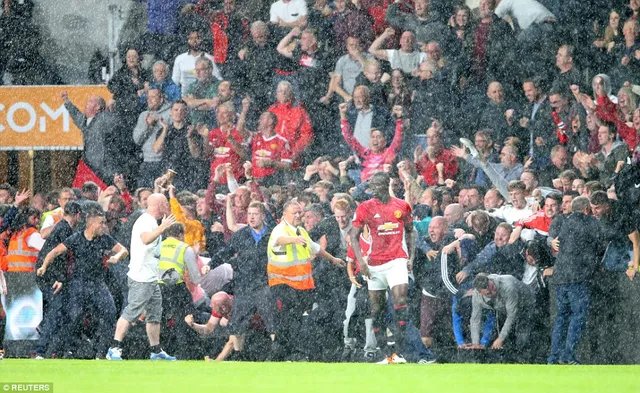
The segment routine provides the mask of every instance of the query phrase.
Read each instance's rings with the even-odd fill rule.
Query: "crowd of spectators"
[[[67,235],[79,224],[86,236],[111,236],[100,248],[118,254],[119,263],[82,267],[43,278],[44,287],[61,283],[62,289],[45,295],[46,344],[39,343],[36,356],[78,352],[79,337],[89,336],[96,356],[103,357],[118,314],[127,308],[125,249],[132,247],[132,225],[147,207],[148,196],[165,193],[178,226],[162,223],[166,238],[184,241],[195,256],[183,278],[194,301],[186,307],[171,305],[172,292],[163,289],[162,341],[168,351],[183,359],[213,354],[220,359],[265,359],[371,361],[376,350],[367,297],[350,244],[358,239],[364,250],[368,234],[352,240],[349,236],[356,206],[372,197],[368,181],[380,171],[390,178],[389,193],[411,205],[417,239],[407,301],[411,323],[406,335],[409,361],[470,360],[480,355],[501,361],[557,363],[640,363],[639,230],[640,45],[639,0],[591,2],[589,6],[554,0],[480,0],[476,9],[458,1],[278,0],[258,19],[243,17],[233,0],[200,2],[152,10],[157,1],[149,1],[149,31],[137,45],[126,48],[124,64],[108,83],[113,99],[92,97],[82,114],[65,93],[65,105],[85,136],[84,161],[108,187],[100,191],[93,183],[32,196],[30,208],[24,207],[27,196],[4,184],[0,189],[0,203],[16,205],[3,214],[3,237],[10,254],[12,238],[40,252],[39,263],[45,260],[49,233],[55,223],[68,221]],[[290,300],[267,281],[267,260],[272,261],[270,231],[282,221],[298,229],[299,244],[309,248],[313,256],[313,307],[289,307]],[[77,303],[51,300],[63,296],[79,300],[71,282],[98,280],[113,300],[105,304],[97,294],[87,298],[89,318],[81,325]],[[78,340],[55,340],[52,332],[65,328]],[[141,56],[151,54],[157,59],[150,70],[142,68]],[[95,224],[94,203],[103,207],[103,224]],[[61,237],[57,241],[69,248],[82,246]],[[9,272],[3,289],[11,296],[11,277]]]

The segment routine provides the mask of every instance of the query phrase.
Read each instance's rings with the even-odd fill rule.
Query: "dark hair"
[[[19,210],[16,216],[10,225],[11,232],[16,232],[22,229],[28,225],[28,220],[30,217],[37,216],[39,217],[41,213],[37,209],[30,207],[26,207],[28,208],[23,208]]]
[[[537,181],[539,181],[539,179],[538,175],[536,171],[532,169],[526,169],[521,173],[527,173],[532,175],[534,180]]]
[[[92,201],[87,201],[83,203],[82,209],[83,213],[86,218],[97,217],[104,217],[105,213],[102,207],[98,202]]]
[[[95,183],[91,181],[88,181],[84,182],[81,189],[83,194],[86,193],[99,193],[100,189],[98,185]]]
[[[172,107],[177,104],[184,105],[186,107],[188,107],[188,104],[182,99],[178,99],[176,100],[172,103]]]
[[[537,266],[541,268],[546,268],[552,266],[554,260],[550,250],[545,241],[539,240],[530,240],[525,245],[524,251],[530,255],[535,261]]]
[[[476,184],[469,185],[471,186],[466,187],[466,189],[471,190],[477,190],[480,198],[483,198],[486,193],[487,189],[484,186]]]
[[[8,183],[2,183],[4,184],[0,184],[0,190],[6,190],[9,194],[11,198],[11,199],[15,198],[16,192],[16,188],[12,186]]]
[[[547,88],[547,84],[546,80],[542,77],[538,75],[530,78],[526,78],[523,82],[523,86],[526,83],[532,83],[536,89],[540,89],[541,91],[545,91]]]
[[[572,169],[568,169],[563,171],[559,174],[558,178],[562,179],[565,178],[570,179],[572,183],[578,176],[575,171],[572,170]]]
[[[603,184],[598,181],[593,180],[595,181],[590,181],[586,183],[585,184],[585,188],[589,190],[591,194],[597,191],[604,191],[605,189]]]
[[[562,199],[563,195],[558,192],[551,192],[544,198],[546,199],[550,199],[555,200],[559,205],[562,203]]]
[[[143,192],[148,192],[153,193],[153,191],[151,188],[145,187],[139,187],[141,188],[137,188],[134,193],[135,199],[139,201]]]
[[[580,194],[576,191],[571,190],[564,192],[563,196],[571,196],[573,198],[580,196]]]
[[[611,203],[608,197],[606,192],[602,191],[596,191],[591,194],[590,199],[590,203],[597,206],[600,205],[610,204]]]
[[[74,215],[78,214],[82,212],[82,208],[80,204],[76,201],[70,201],[65,204],[64,211],[64,215]]]
[[[53,205],[58,205],[58,200],[60,196],[60,190],[53,190],[49,192],[48,192],[45,197],[47,203]],[[73,189],[72,192],[73,194]]]
[[[438,207],[443,201],[443,192],[439,189],[436,187],[432,186],[432,187],[427,188],[427,190],[430,190],[432,195],[432,200],[433,200],[437,201]]]
[[[568,98],[568,93],[561,89],[555,86],[554,86],[549,93],[549,96],[555,95],[559,95],[561,98],[566,99]]]
[[[185,234],[185,228],[183,224],[177,222],[173,224],[170,227],[165,230],[164,235],[167,237],[172,237],[176,238],[183,237]]]
[[[490,281],[487,274],[485,273],[481,273],[477,274],[473,282],[473,288],[477,290],[481,290],[486,289],[489,287],[489,281]]]
[[[617,128],[615,123],[608,121],[604,120],[600,120],[600,127],[607,127],[608,129],[610,134],[612,134],[616,135],[617,133]]]
[[[310,204],[316,203],[320,202],[318,196],[314,193],[306,191],[302,191],[299,196],[296,197],[297,202],[301,202],[305,204],[305,205]]]

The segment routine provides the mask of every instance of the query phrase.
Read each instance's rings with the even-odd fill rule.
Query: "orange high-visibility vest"
[[[0,270],[3,271],[7,271],[7,257],[8,251],[5,243],[4,240],[0,240]]]
[[[34,272],[38,256],[39,250],[31,247],[27,243],[27,239],[34,233],[38,232],[36,228],[30,227],[32,228],[25,229],[13,234],[9,243],[7,259],[7,272]]]
[[[299,290],[307,290],[315,288],[314,281],[312,275],[312,266],[311,261],[312,255],[310,247],[311,240],[304,228],[297,228],[298,233],[288,226],[283,220],[279,225],[284,226],[284,231],[287,236],[304,236],[307,245],[289,244],[285,246],[285,250],[276,252],[270,246],[268,250],[268,263],[267,267],[268,281],[270,287],[283,284]],[[272,243],[271,237],[268,244]]]

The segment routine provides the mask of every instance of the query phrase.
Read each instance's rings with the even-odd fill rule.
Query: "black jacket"
[[[589,280],[596,268],[602,255],[603,249],[601,241],[600,229],[597,221],[594,217],[585,215],[581,213],[574,212],[564,220],[558,236],[560,243],[560,248],[555,265],[553,275],[553,280],[556,285],[579,283]]]
[[[511,49],[513,46],[515,39],[513,30],[507,22],[493,14],[487,42],[485,81],[499,80],[503,80],[508,76],[514,72],[511,69],[507,68],[509,63]],[[480,24],[480,19],[472,22],[469,31],[473,35]]]
[[[236,232],[231,238],[226,246],[221,249],[212,257],[211,264],[211,269],[224,263],[229,263],[232,267],[234,271],[234,292],[236,293],[253,291],[268,286],[267,273],[267,265],[268,259],[267,255],[268,247],[268,243],[272,228],[267,228],[257,245],[251,232],[253,231],[249,226],[245,226]]]
[[[54,227],[38,255],[38,259],[36,263],[36,269],[41,267],[47,254],[56,247],[73,234],[73,230],[67,221],[63,219],[59,222]],[[49,266],[48,266],[46,274],[42,277],[37,277],[37,283],[40,288],[44,288],[46,286],[50,286],[57,281],[63,283],[67,281],[67,272],[69,256],[67,253],[55,258]]]

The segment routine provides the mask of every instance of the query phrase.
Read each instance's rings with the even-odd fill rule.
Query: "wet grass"
[[[14,382],[26,383],[46,382],[53,383],[53,391],[57,393],[76,392],[212,392],[237,393],[264,392],[382,392],[389,393],[424,392],[451,393],[464,392],[483,393],[498,392],[502,393],[557,392],[640,393],[640,380],[638,376],[638,366],[560,366],[514,365],[439,364],[429,365],[322,364],[316,363],[246,363],[228,362],[224,363],[187,361],[169,362],[134,361],[111,362],[107,361],[43,360],[20,360],[6,359],[0,362],[0,390],[7,391],[3,384]]]

